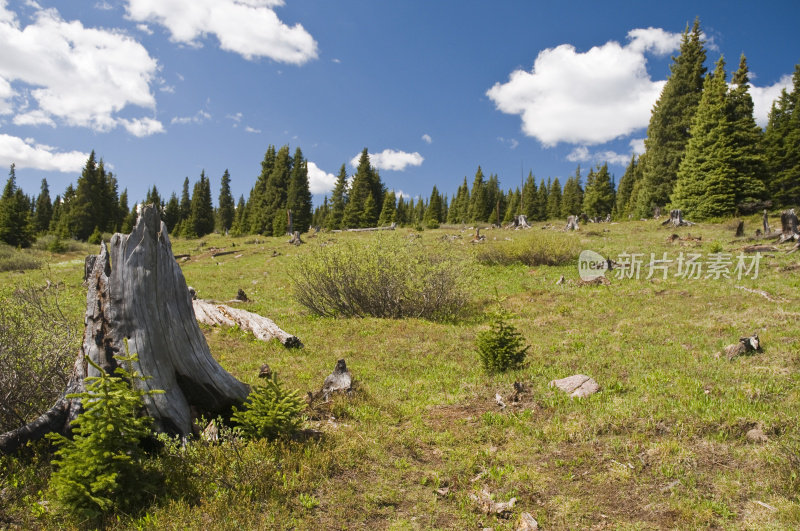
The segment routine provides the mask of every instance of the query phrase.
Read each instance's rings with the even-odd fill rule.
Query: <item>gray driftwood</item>
[[[64,394],[51,409],[29,424],[0,436],[0,452],[12,452],[28,441],[40,438],[49,432],[67,433],[71,422],[81,410],[80,400],[65,395],[85,390],[84,377],[98,375],[97,370],[86,362],[86,356],[106,371],[113,371],[117,365],[116,355],[125,353],[124,339],[128,340],[129,352],[138,354],[137,371],[150,378],[138,384],[145,389],[161,389],[164,393],[145,397],[145,413],[154,419],[154,428],[158,431],[184,436],[191,433],[193,412],[212,418],[243,402],[250,389],[226,371],[215,361],[194,316],[189,292],[180,268],[174,259],[166,227],[153,207],[147,205],[142,210],[131,235],[115,234],[107,247],[104,241],[88,278],[87,308],[83,343]]]
[[[753,334],[752,336],[740,338],[738,343],[725,347],[724,351],[728,360],[731,360],[736,357],[761,350],[760,340],[757,334]]]
[[[197,299],[191,301],[197,322],[210,325],[237,326],[243,330],[251,332],[259,339],[263,341],[269,341],[276,338],[285,346],[291,348],[302,347],[302,342],[296,337],[282,330],[272,320],[252,312],[207,300]]]

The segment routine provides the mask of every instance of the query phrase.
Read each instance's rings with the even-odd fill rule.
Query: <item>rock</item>
[[[573,398],[582,398],[587,397],[599,391],[599,386],[595,380],[588,376],[579,374],[564,378],[551,381],[549,385],[552,387],[554,386],[568,394]]]
[[[516,531],[537,531],[539,528],[538,523],[535,519],[531,514],[527,512],[523,512],[520,516],[520,520],[518,526],[516,527]]]

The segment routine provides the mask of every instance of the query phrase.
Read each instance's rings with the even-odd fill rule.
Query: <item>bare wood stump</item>
[[[294,231],[288,243],[294,245],[298,246],[304,243],[301,239],[298,231]]]
[[[796,241],[800,241],[800,232],[798,232],[798,218],[793,209],[782,212],[781,217],[781,235],[778,243],[783,243],[791,240]]]
[[[125,354],[124,342],[127,338],[130,353],[139,354],[134,369],[151,378],[136,383],[145,390],[161,389],[165,393],[145,396],[145,413],[154,419],[154,428],[158,431],[184,436],[192,433],[192,410],[211,418],[243,402],[249,392],[249,387],[232,376],[215,361],[194,316],[189,291],[180,268],[174,258],[166,228],[153,206],[144,206],[131,235],[114,234],[108,246],[103,242],[88,279],[87,305],[83,343],[64,394],[51,409],[29,424],[0,436],[0,452],[12,452],[28,441],[37,439],[52,431],[66,433],[81,409],[80,398],[67,398],[67,394],[85,391],[85,377],[98,375],[97,370],[86,362],[86,356],[108,373],[117,367],[116,354]]]
[[[735,235],[736,237],[740,237],[744,236],[744,221],[740,220],[737,225],[737,227]]]
[[[683,226],[691,226],[695,223],[683,219],[681,209],[672,209],[670,213],[669,219],[662,222],[662,226],[669,225],[676,227]]]
[[[567,222],[564,230],[568,231],[573,230],[579,230],[578,220],[577,216],[572,215],[567,218]]]
[[[763,225],[763,234],[768,235],[771,231],[771,229],[769,225],[768,218],[768,214],[767,209],[764,209],[763,214],[762,227]]]

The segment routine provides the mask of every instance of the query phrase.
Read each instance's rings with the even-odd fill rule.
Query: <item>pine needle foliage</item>
[[[164,392],[139,390],[134,382],[144,378],[131,367],[139,360],[135,354],[128,356],[117,356],[118,365],[113,374],[109,374],[87,357],[87,362],[100,372],[100,376],[85,378],[86,392],[66,395],[70,398],[80,398],[83,410],[72,424],[74,438],[69,439],[59,434],[48,435],[58,447],[54,462],[56,468],[51,477],[50,489],[60,509],[84,520],[94,520],[113,510],[129,511],[145,501],[148,484],[143,465],[145,456],[139,442],[151,434],[151,417],[141,415],[144,396]]]
[[[509,322],[512,316],[510,312],[498,305],[497,309],[489,313],[490,321],[490,329],[477,333],[476,346],[479,357],[485,369],[490,373],[503,372],[521,367],[530,346],[525,344],[524,338],[520,332]]]
[[[298,395],[296,391],[288,391],[282,387],[274,373],[266,379],[265,384],[252,389],[245,403],[245,409],[241,410],[235,408],[232,418],[246,439],[274,439],[291,436],[299,429],[303,422],[302,413],[305,407],[305,403]]]

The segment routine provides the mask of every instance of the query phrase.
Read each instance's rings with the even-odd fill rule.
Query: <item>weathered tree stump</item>
[[[736,237],[740,237],[744,236],[744,221],[740,220],[737,225],[735,236]]]
[[[145,396],[145,413],[154,419],[154,428],[158,431],[184,436],[192,433],[192,411],[212,418],[243,402],[250,389],[226,371],[214,360],[195,318],[188,288],[180,268],[174,258],[166,228],[153,206],[146,206],[142,210],[131,235],[114,234],[108,246],[103,242],[88,279],[87,305],[83,343],[64,394],[51,409],[29,424],[0,436],[0,452],[12,452],[28,441],[40,438],[49,432],[66,433],[81,409],[80,398],[67,398],[67,394],[85,391],[85,377],[97,375],[97,370],[87,363],[86,356],[108,373],[117,367],[116,354],[126,354],[125,339],[130,353],[139,354],[134,369],[150,378],[136,383],[145,390],[163,390],[164,394]]]
[[[568,231],[573,230],[579,230],[578,220],[578,216],[570,215],[572,216],[568,216],[566,225],[564,230]]]
[[[669,219],[662,222],[662,226],[669,225],[676,227],[683,226],[691,226],[695,223],[683,219],[681,209],[672,209],[670,213]]]
[[[287,243],[298,246],[304,243],[301,239],[298,231],[294,231],[290,239]]]
[[[798,218],[793,208],[789,210],[785,211],[781,214],[781,234],[778,243],[783,243],[791,240],[796,241],[800,241],[800,232],[798,232]]]
[[[516,230],[521,228],[524,229],[531,228],[531,226],[528,222],[525,214],[515,215],[513,221],[513,226]]]
[[[763,214],[762,227],[763,225],[763,233],[764,235],[768,235],[771,231],[768,220],[768,213],[767,209],[764,209]]]

